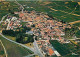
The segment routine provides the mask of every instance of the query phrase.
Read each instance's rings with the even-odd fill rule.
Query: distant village
[[[72,27],[64,23],[57,21],[54,19],[54,20],[48,16],[49,15],[42,13],[44,12],[39,13],[35,11],[25,11],[23,12],[14,12],[14,14],[18,14],[20,16],[18,18],[13,16],[11,16],[9,15],[6,20],[5,20],[3,25],[7,25],[6,30],[14,30],[14,32],[17,28],[22,27],[22,24],[20,23],[24,22],[26,26],[26,27],[30,27],[32,29],[29,31],[26,30],[26,34],[34,34],[35,36],[36,39],[37,37],[37,43],[39,48],[44,55],[47,54],[51,56],[51,55],[55,55],[56,53],[57,56],[61,56],[60,55],[57,51],[55,53],[54,51],[52,46],[49,41],[50,40],[57,40],[63,43],[67,43],[70,41],[65,41],[64,37],[63,37],[65,34],[64,29],[66,28],[70,28]],[[4,28],[3,29],[4,31]]]

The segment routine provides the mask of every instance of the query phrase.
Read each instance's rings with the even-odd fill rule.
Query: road
[[[40,57],[44,57],[39,48],[38,47],[37,42],[36,44],[36,40],[35,39],[33,45],[34,43],[34,48],[33,49],[35,54],[39,55]],[[18,5],[22,8],[22,12],[23,14],[24,7],[19,3],[15,0]]]
[[[22,14],[24,9],[24,8],[21,4],[17,2],[17,0],[15,0],[16,2],[16,5],[17,3],[20,7],[21,9],[22,7]]]
[[[23,57],[30,57],[36,54],[31,54]]]
[[[34,52],[34,54],[41,56],[39,57],[44,57],[39,48],[38,47],[36,40],[34,40],[34,41],[33,45],[34,43],[34,48],[31,48],[20,43],[18,43],[14,41],[9,39],[0,33],[1,36],[5,39],[13,43],[17,44],[30,50]],[[16,5],[17,3],[22,9],[22,13],[24,9],[24,7],[15,0],[16,1]],[[1,21],[0,22],[1,24],[3,20],[8,14],[4,16],[3,16]],[[28,56],[26,57],[32,56],[32,54]]]
[[[4,50],[4,52],[6,56],[4,57],[8,57],[6,50],[1,40],[0,41],[2,46]]]
[[[37,53],[40,57],[44,57],[44,56],[40,50],[35,39],[34,40],[34,44],[33,42],[35,53]]]
[[[36,40],[35,39],[33,45],[34,43],[34,48],[31,48],[20,43],[18,43],[14,41],[9,39],[0,33],[1,36],[5,39],[13,43],[17,44],[30,50],[34,52],[34,54],[41,56],[39,57],[44,57],[44,55],[43,55],[38,47]],[[31,56],[30,54],[29,56]]]
[[[5,37],[5,36],[0,33],[1,36],[5,39],[13,43],[17,44],[30,50],[34,52],[35,51],[31,48],[20,43],[18,43]]]
[[[4,16],[3,15],[1,22],[0,20],[0,24],[1,24],[6,16],[10,14],[11,13],[7,14]]]
[[[8,22],[7,29],[8,30],[10,23],[11,22]]]
[[[67,39],[70,40],[76,40],[80,39],[80,38],[77,38],[73,39]]]
[[[68,23],[72,25],[73,24],[80,23],[80,20],[72,22]]]

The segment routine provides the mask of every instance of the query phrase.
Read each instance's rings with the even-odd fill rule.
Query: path
[[[76,10],[76,9],[78,5],[77,4],[73,11],[69,12],[71,13],[61,10],[57,10],[53,8],[50,8],[51,10],[63,12],[68,14],[61,16],[62,17],[63,17],[69,14],[77,16],[80,16],[80,15],[72,13]],[[56,2],[55,4],[59,6]]]
[[[80,21],[80,20],[72,22],[68,23],[71,24],[71,25],[77,23],[79,23]]]
[[[67,39],[70,40],[75,40],[80,39],[80,38],[77,38],[73,39]]]
[[[6,57],[8,57],[6,50],[1,40],[0,41],[2,46],[4,50]]]
[[[17,0],[15,0],[16,2],[16,4],[18,4],[22,9],[22,14],[24,9],[24,8],[21,4],[17,2]]]
[[[23,57],[30,57],[36,54],[31,54]]]

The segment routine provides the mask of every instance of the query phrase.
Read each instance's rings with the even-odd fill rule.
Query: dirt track
[[[68,23],[71,24],[71,25],[77,23],[79,23],[80,21],[80,20],[72,22]]]

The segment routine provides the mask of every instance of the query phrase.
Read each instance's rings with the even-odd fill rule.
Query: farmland
[[[77,2],[67,1],[69,2],[61,1],[63,2],[57,1],[58,2],[54,1],[50,2],[34,1],[36,2],[32,1],[26,1],[28,2],[22,1],[17,1],[24,7],[24,11],[31,11],[33,10],[39,13],[42,12],[44,13],[42,14],[46,14],[50,17],[57,20],[57,21],[61,21],[62,23],[62,21],[67,24],[74,23],[73,26],[74,28],[67,29],[65,33],[67,35],[63,38],[66,39],[71,38],[75,36],[79,38],[80,38],[80,31],[77,30],[79,30],[78,27],[80,27],[80,23],[76,23],[76,21],[79,22],[80,20],[80,6]],[[59,53],[64,57],[80,57],[78,56],[80,53],[80,48],[76,45],[72,44],[74,43],[70,43],[64,44],[59,42],[55,40],[53,41],[52,39],[50,42]],[[0,35],[0,39],[3,43],[6,49],[8,56],[9,57],[21,57],[26,56],[32,54],[33,54],[33,52],[29,50],[18,45],[8,41],[2,37]],[[0,2],[0,21],[2,17],[7,14],[10,13],[10,15],[14,15],[14,12],[18,11],[17,12],[21,10],[20,6],[15,3],[15,1],[8,1],[6,2]],[[24,33],[26,30],[30,30],[31,28],[28,29],[27,27],[24,31],[23,28],[24,27],[19,28],[19,29],[21,32],[21,34],[19,31],[18,33],[20,33],[20,34],[14,33],[13,31],[10,33],[6,31],[7,32],[5,36],[6,37],[12,40],[16,41],[16,39],[17,37],[17,42],[22,43],[20,42],[25,43],[31,42],[30,41],[30,39],[32,39],[31,41],[33,42],[33,37],[31,37],[33,36],[29,37],[30,35],[25,36],[25,39],[24,37]],[[1,48],[2,50],[0,50],[1,51],[0,54],[3,55],[4,55],[3,49]],[[24,25],[27,23],[23,22],[20,24],[23,26]],[[19,36],[15,37],[12,35],[12,34],[16,35],[14,34],[18,35]],[[76,56],[71,54],[73,53],[77,54]],[[27,46],[30,45],[32,44],[27,44]],[[2,25],[0,26],[1,28],[2,26]],[[22,34],[22,30],[23,32],[23,34]],[[23,41],[26,40],[25,42]],[[18,18],[18,15],[17,16]],[[13,36],[10,36],[11,35]],[[70,37],[67,37],[68,36]],[[22,40],[19,40],[20,39]],[[1,47],[1,44],[0,46]]]
[[[78,23],[72,24],[79,27],[80,27],[80,22]]]
[[[33,10],[40,12],[44,12],[47,13],[52,16],[58,19],[62,20],[66,22],[72,22],[80,20],[79,17],[80,19],[80,10],[79,12],[80,8],[79,10],[80,5],[76,2],[69,1],[69,2],[62,1],[62,2],[59,1],[55,2],[57,1],[49,2],[41,2],[35,1],[37,2],[31,1],[26,1],[28,2],[22,1],[18,1],[19,3],[23,5],[25,9],[24,10],[32,11]],[[0,6],[1,4],[0,9],[0,18],[6,14],[11,12],[10,11],[14,12],[15,11],[19,11],[19,7],[18,9],[19,6],[14,2],[8,1],[10,2],[0,2]],[[53,9],[54,9],[54,10],[53,11]],[[4,14],[4,12],[5,12],[5,13]]]
[[[21,57],[26,56],[33,53],[33,52],[29,50],[18,45],[10,42],[5,39],[4,38],[0,36],[0,41],[1,39],[7,51],[8,57]]]
[[[17,2],[21,3],[19,4],[26,5],[24,6],[25,10],[30,10],[28,11],[32,10],[36,10],[36,11],[48,13],[50,15],[57,18],[58,19],[62,20],[66,22],[71,22],[75,21],[80,20],[79,17],[80,19],[80,13],[79,9],[80,5],[76,2],[70,2],[72,1],[68,2],[57,2],[59,1],[55,2],[57,1],[53,2],[52,2],[48,4],[44,4],[48,2],[27,2],[21,1],[23,2],[19,1]],[[31,6],[31,4],[32,4],[32,5]],[[52,8],[52,9],[51,10],[51,8]],[[55,10],[52,10],[53,9]]]
[[[12,2],[0,2],[0,21],[2,17],[7,14],[12,12],[17,11],[19,6],[16,4]]]
[[[53,47],[54,45],[54,47],[62,56],[65,55],[69,54],[70,52],[70,51],[57,41],[50,41],[52,45]]]
[[[66,44],[62,44],[55,40],[53,41],[54,40],[50,41],[52,45],[53,47],[54,45],[54,47],[61,55],[65,57],[68,56],[74,56],[70,54],[72,54],[72,52],[75,53],[80,54],[78,53],[79,49],[78,49],[73,45],[75,44],[70,43]],[[78,56],[78,55],[77,54],[77,56]]]
[[[5,56],[4,50],[1,43],[1,42],[0,43],[0,56],[6,57]]]

